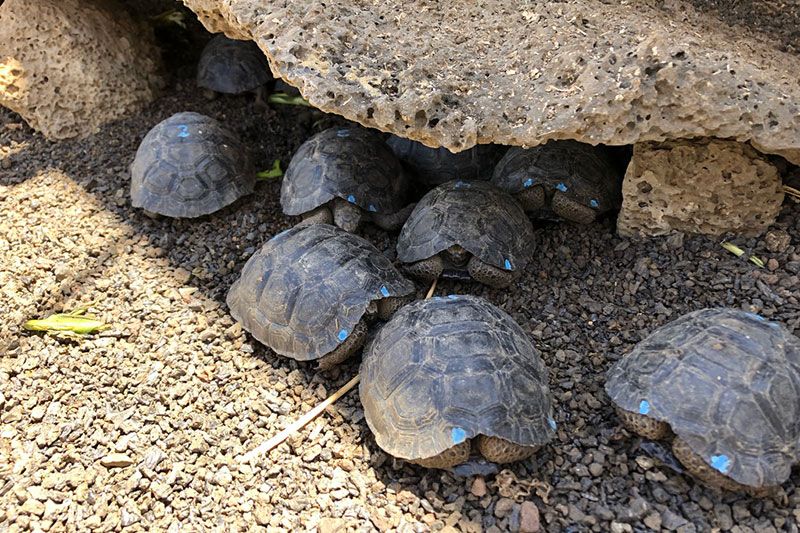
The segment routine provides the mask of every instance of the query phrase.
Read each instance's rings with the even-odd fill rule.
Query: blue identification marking
[[[642,400],[639,405],[639,414],[643,415],[647,415],[650,411],[650,405],[648,401],[646,400]]]
[[[178,137],[184,138],[189,137],[190,134],[188,130],[188,126],[184,125],[179,125],[178,128],[179,132],[178,133]]]
[[[451,294],[447,296],[447,298],[452,300],[457,299],[458,296],[454,294]]]
[[[469,183],[461,180],[460,180],[456,182],[455,187],[456,188],[467,188],[471,185]]]
[[[505,259],[504,262],[504,268],[507,270],[512,270],[512,265],[509,259]]]
[[[562,182],[556,185],[556,189],[557,189],[562,192],[566,192],[568,189],[567,185]]]
[[[337,337],[339,341],[343,341],[347,338],[349,334],[347,330],[345,329],[341,329],[338,333]]]
[[[551,429],[556,430],[557,426],[556,421],[552,418],[548,418],[548,423],[551,428]]]
[[[339,137],[342,138],[346,138],[350,136],[350,131],[346,129],[339,129],[336,134],[338,138]]]
[[[595,199],[591,199],[590,201],[590,205],[592,208],[596,208],[599,206],[599,202]]]
[[[749,316],[749,317],[759,321],[765,321],[766,319],[762,316],[758,314],[749,312],[747,312],[746,315]]]
[[[532,178],[529,178],[524,181],[523,186],[524,188],[528,188],[532,186],[534,181]]]
[[[368,209],[371,212],[377,212],[377,210],[373,204],[369,204]]]
[[[388,290],[385,286],[380,287],[380,291],[383,297],[389,297],[390,295],[389,291]]]
[[[713,455],[711,458],[711,466],[715,469],[724,474],[727,474],[730,470],[731,466],[731,462],[727,455],[721,454],[723,455]]]
[[[356,201],[356,200],[355,196],[351,194],[347,197],[347,201],[351,203],[355,203]]]
[[[453,427],[451,433],[451,439],[454,444],[460,444],[466,440],[466,433],[464,429],[457,427]]]

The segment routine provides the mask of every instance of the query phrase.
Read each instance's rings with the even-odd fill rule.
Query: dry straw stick
[[[328,407],[334,403],[358,384],[360,380],[360,375],[356,375],[342,387],[329,397],[279,433],[252,450],[241,457],[241,462],[248,462],[262,454],[267,453],[282,443],[294,433],[301,429],[318,416]],[[435,290],[438,280],[434,280],[425,298],[430,299]]]

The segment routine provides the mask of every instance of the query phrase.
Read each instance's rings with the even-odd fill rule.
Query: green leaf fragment
[[[112,327],[94,316],[86,313],[91,304],[77,308],[70,312],[54,314],[44,319],[35,319],[29,320],[23,323],[23,328],[30,331],[61,332],[70,332],[82,335],[102,331]]]
[[[732,243],[728,242],[723,242],[721,246],[738,257],[741,257],[745,252],[740,248]]]
[[[175,9],[172,9],[155,16],[150,17],[153,22],[160,25],[166,25],[173,24],[185,29],[186,29],[185,14],[179,10]]]
[[[269,103],[285,105],[296,105],[310,107],[314,107],[311,104],[300,96],[291,96],[286,93],[281,92],[277,92],[270,95],[267,99]]]
[[[746,252],[734,244],[729,242],[724,242],[720,245],[728,251],[739,257],[743,256]],[[748,256],[748,260],[760,268],[765,268],[765,263],[761,259],[753,255]]]
[[[266,180],[279,178],[283,176],[283,172],[281,168],[281,163],[279,159],[276,159],[270,169],[265,171],[262,171],[256,174],[257,179]]]

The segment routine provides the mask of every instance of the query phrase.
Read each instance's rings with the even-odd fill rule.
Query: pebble
[[[478,498],[484,497],[487,493],[487,489],[486,484],[482,476],[477,476],[473,481],[471,486],[470,491],[472,495]]]
[[[520,514],[520,533],[538,533],[541,527],[539,510],[535,503],[530,501],[525,501],[521,503]]]
[[[104,466],[108,468],[117,468],[130,466],[133,462],[132,458],[126,454],[122,453],[112,453],[107,455],[100,460],[100,463]]]
[[[232,482],[233,476],[227,466],[222,466],[216,473],[214,476],[214,482],[218,484],[223,486],[227,485]]]

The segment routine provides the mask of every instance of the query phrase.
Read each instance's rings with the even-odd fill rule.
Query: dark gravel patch
[[[330,519],[326,527],[390,528],[412,531],[453,527],[466,531],[518,529],[525,499],[535,502],[547,531],[759,531],[797,531],[800,509],[797,471],[775,498],[762,500],[711,491],[668,469],[657,466],[639,449],[640,441],[622,431],[602,388],[606,369],[649,332],[684,313],[709,306],[740,307],[780,321],[796,331],[800,326],[800,249],[793,244],[781,251],[769,251],[764,239],[731,239],[772,264],[763,270],[722,250],[717,239],[677,235],[640,242],[615,236],[611,220],[595,226],[544,225],[535,233],[535,258],[520,281],[504,292],[457,282],[443,282],[437,292],[481,295],[510,313],[536,343],[549,367],[559,426],[557,441],[533,459],[511,467],[512,475],[466,480],[392,460],[375,447],[353,394],[324,425],[325,447],[355,448],[353,455],[332,455],[312,440],[284,445],[271,455],[271,464],[253,473],[247,486],[272,485],[280,505],[266,521],[274,527],[301,527],[314,513]],[[214,215],[193,221],[150,219],[129,205],[127,168],[142,137],[152,125],[177,111],[196,111],[215,117],[236,131],[254,151],[257,167],[268,168],[275,158],[287,163],[296,147],[315,130],[313,123],[322,117],[298,108],[255,109],[251,96],[203,100],[189,80],[181,82],[139,115],[114,123],[86,140],[51,143],[27,128],[15,114],[0,109],[0,147],[13,151],[0,167],[0,238],[7,238],[25,222],[11,213],[31,179],[48,169],[60,170],[130,229],[141,248],[189,273],[183,281],[220,305],[209,313],[224,314],[224,296],[249,255],[266,240],[295,222],[280,213],[278,182],[258,184],[255,194]],[[250,339],[257,365],[252,370],[281,385],[281,394],[310,400],[298,391],[326,383],[329,391],[357,372],[354,362],[322,380],[312,367],[281,359]],[[316,498],[324,490],[314,485],[335,464],[375,480],[365,488],[331,493],[330,504]],[[64,306],[63,285],[37,293],[29,304],[42,313]],[[787,231],[795,239],[800,226],[800,206],[788,200],[775,228]],[[394,238],[369,227],[365,235],[392,256]],[[168,527],[171,506],[163,517],[139,508],[152,527]],[[13,490],[0,499],[6,509],[21,505]],[[204,527],[219,525],[213,513],[197,518]],[[20,260],[14,249],[3,251],[3,263]],[[518,496],[533,479],[537,484],[529,497]],[[228,503],[230,487],[217,503],[223,509]],[[36,480],[35,468],[17,479]],[[272,434],[283,425],[270,423],[264,433]],[[49,350],[61,350],[61,344],[44,341]],[[238,354],[242,343],[225,348]],[[243,447],[252,448],[258,441],[250,440]]]

